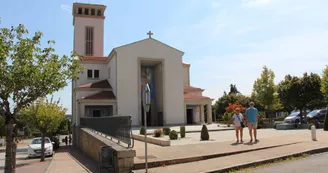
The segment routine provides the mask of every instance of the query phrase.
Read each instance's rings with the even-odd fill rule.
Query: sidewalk
[[[80,151],[72,146],[61,146],[61,147],[54,156],[54,157],[49,166],[46,172],[47,173],[82,173],[95,172],[99,172],[98,168],[96,163],[87,157]]]
[[[160,173],[164,172],[177,173],[189,173],[210,172],[221,171],[239,166],[250,164],[257,162],[257,163],[276,158],[297,154],[304,152],[321,149],[328,150],[328,133],[318,133],[318,137],[319,141],[311,141],[308,136],[301,135],[297,135],[290,137],[278,140],[280,138],[272,139],[263,139],[257,144],[251,145],[254,147],[261,145],[270,141],[270,142],[275,144],[280,143],[283,141],[296,142],[301,142],[295,144],[272,148],[263,150],[259,150],[255,151],[232,155],[215,158],[199,161],[160,167],[153,168],[149,169],[149,173]],[[224,145],[220,145],[216,148],[221,148],[220,151],[230,150],[230,145],[222,146]],[[177,155],[184,155],[186,151],[182,150],[176,153],[173,157],[177,157]],[[238,146],[234,146],[235,150],[239,150],[239,147],[247,147],[247,145],[239,144]],[[200,149],[194,146],[194,149],[188,151],[191,153],[196,152],[195,149]],[[207,150],[214,150],[218,151],[220,149],[213,149],[215,148],[208,147]],[[144,172],[142,168],[141,170],[136,170],[135,173]],[[169,154],[172,155],[171,151]]]

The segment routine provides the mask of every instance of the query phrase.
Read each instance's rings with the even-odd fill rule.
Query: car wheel
[[[299,124],[300,121],[297,119],[296,121],[295,119],[295,124]]]

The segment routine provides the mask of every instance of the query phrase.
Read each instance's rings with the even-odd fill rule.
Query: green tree
[[[0,109],[3,109],[5,115],[6,135],[6,154],[4,173],[10,173],[15,172],[16,162],[16,148],[17,130],[14,125],[16,123],[16,119],[20,110],[27,106],[39,98],[44,97],[67,86],[69,81],[76,78],[80,71],[83,69],[78,58],[72,53],[71,56],[60,56],[55,54],[55,50],[52,46],[55,41],[48,41],[48,46],[41,46],[42,32],[37,32],[30,38],[28,34],[28,30],[21,24],[16,27],[6,28],[0,28]]]
[[[42,141],[41,146],[41,151],[44,151],[45,135],[45,134],[52,133],[58,130],[59,125],[60,126],[61,122],[63,122],[66,111],[66,109],[64,109],[60,106],[57,104],[59,104],[59,100],[55,102],[51,99],[50,101],[45,101],[44,99],[40,99],[33,103],[29,106],[21,110],[21,120],[30,126],[33,127],[41,132]],[[44,161],[44,152],[41,152],[41,161]]]
[[[314,73],[310,73],[309,75],[306,73],[303,74],[302,82],[301,84],[304,92],[302,92],[302,96],[304,104],[306,101],[306,108],[308,108],[311,110],[315,109],[316,108],[324,106],[324,97],[320,89],[321,89],[321,79],[319,75]]]
[[[322,92],[325,99],[326,103],[328,103],[328,64],[323,71],[321,83],[321,92]],[[324,130],[327,131],[328,131],[328,104],[327,106],[327,112],[325,117],[324,126]]]
[[[70,133],[69,126],[70,128],[70,120],[67,118],[66,118],[62,120],[60,124],[58,130],[57,128],[56,134],[67,135]]]
[[[298,97],[297,94],[298,91],[294,84],[293,86],[292,83],[295,82],[296,82],[300,79],[296,77],[292,77],[291,75],[286,75],[284,79],[278,84],[277,91],[279,99],[281,103],[284,107],[284,110],[288,112],[289,113],[293,110],[295,109],[296,103],[297,100],[294,98]]]
[[[273,105],[274,101],[274,97],[275,89],[274,80],[275,76],[273,71],[264,66],[261,75],[261,77],[259,78],[254,82],[252,95],[255,99],[259,101],[259,104],[263,106],[265,109],[266,110],[271,110],[271,106]]]

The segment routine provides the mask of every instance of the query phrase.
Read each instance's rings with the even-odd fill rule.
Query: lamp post
[[[148,111],[149,112],[151,101],[151,97],[149,85],[148,83],[144,85],[143,95],[143,99],[144,115],[144,119],[145,135],[144,133],[145,137],[145,167],[146,173],[148,172],[148,164],[147,147],[147,116],[146,116]]]

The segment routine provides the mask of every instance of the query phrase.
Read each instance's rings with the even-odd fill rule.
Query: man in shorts
[[[250,141],[251,142],[253,141],[253,137],[252,132],[253,130],[254,134],[255,142],[258,142],[257,135],[258,115],[259,117],[258,110],[253,106],[255,105],[254,102],[250,102],[250,107],[246,110],[245,115],[246,115],[247,125],[249,129]]]

